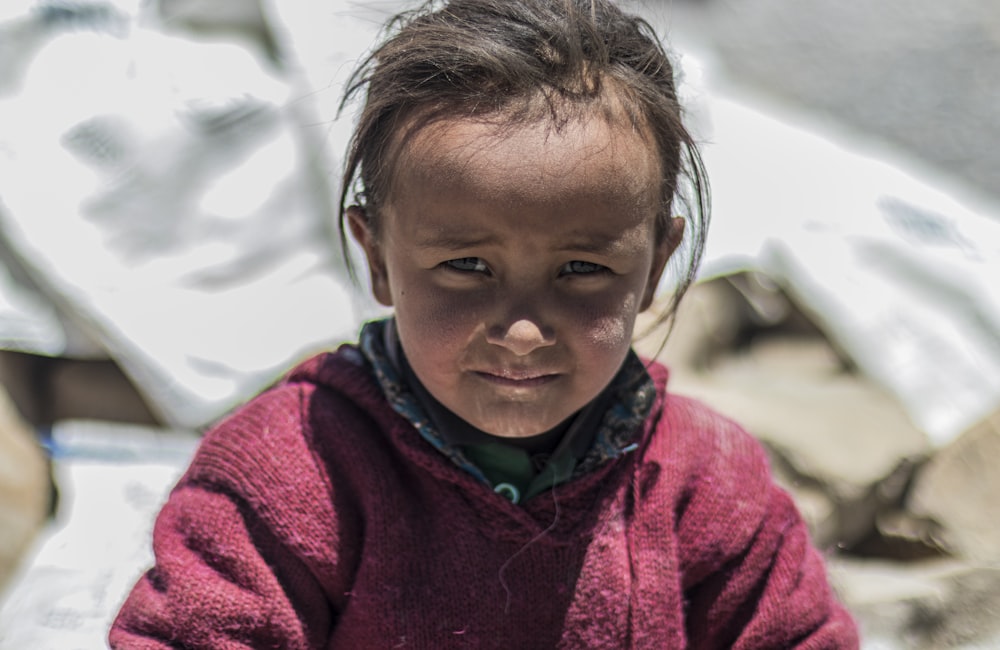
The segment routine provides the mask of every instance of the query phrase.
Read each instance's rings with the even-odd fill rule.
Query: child
[[[347,94],[367,93],[346,164],[341,222],[364,248],[375,298],[394,309],[394,318],[365,325],[358,344],[312,359],[211,431],[158,518],[154,535],[156,565],[136,585],[109,635],[114,648],[845,648],[858,646],[854,625],[827,585],[823,563],[789,497],[771,483],[763,450],[745,432],[700,404],[668,393],[664,367],[637,359],[630,346],[636,314],[650,306],[661,275],[688,228],[688,261],[676,298],[694,276],[704,234],[705,183],[691,138],[682,126],[670,64],[648,26],[603,0],[458,0],[399,19],[397,30],[356,73]],[[671,211],[683,187],[689,187],[687,223]]]

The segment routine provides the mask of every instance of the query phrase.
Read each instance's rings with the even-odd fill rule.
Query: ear
[[[666,233],[657,244],[645,291],[640,306],[640,311],[644,311],[649,308],[655,297],[656,291],[667,263],[682,241],[685,227],[685,220],[681,217],[672,217],[665,227]]]
[[[351,233],[364,251],[369,269],[373,294],[377,301],[383,305],[392,306],[392,299],[384,257],[376,235],[373,231],[365,210],[359,206],[349,206],[346,211]]]

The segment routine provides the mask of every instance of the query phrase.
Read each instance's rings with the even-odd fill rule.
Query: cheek
[[[454,292],[440,291],[431,286],[412,281],[394,284],[394,307],[400,336],[410,363],[419,363],[425,367],[448,366],[473,337],[482,315],[472,299]]]
[[[568,304],[568,314],[567,323],[577,331],[577,337],[581,344],[595,351],[618,351],[629,347],[631,341],[639,297],[633,292],[609,292],[592,300],[583,300],[573,301]]]

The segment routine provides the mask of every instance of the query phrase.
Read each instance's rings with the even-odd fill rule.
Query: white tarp
[[[757,268],[778,281],[864,373],[889,389],[935,445],[942,446],[1000,407],[1000,209],[1000,205],[968,194],[964,203],[954,198],[963,192],[958,184],[907,170],[915,165],[884,149],[877,158],[862,153],[858,140],[783,109],[770,107],[768,114],[710,89],[704,97],[711,125],[704,153],[713,189],[713,221],[704,270],[706,275],[744,268]]]
[[[47,303],[11,281],[1,283],[0,313],[9,316],[0,328],[8,347],[55,355],[110,355],[124,368],[160,415],[173,426],[201,426],[267,385],[300,357],[356,335],[361,303],[342,270],[332,229],[329,180],[316,168],[316,143],[303,134],[305,92],[268,70],[243,47],[194,41],[118,20],[113,29],[96,24],[110,15],[90,13],[90,24],[54,32],[26,67],[19,92],[0,99],[0,229],[10,265],[28,274]],[[69,345],[80,339],[97,343],[97,349]]]

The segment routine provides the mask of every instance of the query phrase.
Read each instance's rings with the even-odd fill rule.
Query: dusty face
[[[390,195],[377,234],[370,231],[359,208],[349,210],[352,231],[366,250],[376,299],[394,307],[401,344],[416,375],[437,400],[472,425],[491,434],[508,437],[530,436],[551,429],[593,399],[613,379],[629,348],[637,313],[648,306],[666,261],[676,244],[684,222],[675,219],[668,237],[657,243],[654,226],[659,204],[659,165],[654,145],[627,126],[615,126],[597,117],[574,121],[558,132],[543,122],[499,133],[494,125],[468,120],[441,121],[418,132],[401,150]]]

